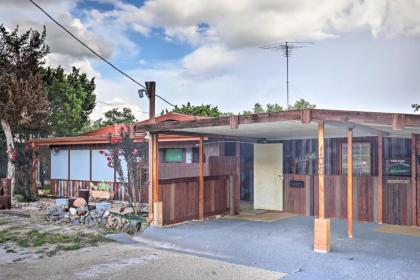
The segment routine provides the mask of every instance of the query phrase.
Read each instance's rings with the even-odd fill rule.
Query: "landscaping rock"
[[[77,198],[73,203],[73,205],[75,208],[79,208],[87,205],[87,203],[85,199],[81,198]]]
[[[69,209],[70,215],[74,216],[77,215],[77,209],[72,207]]]

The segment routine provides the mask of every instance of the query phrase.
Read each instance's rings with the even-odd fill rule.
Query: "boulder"
[[[74,216],[77,215],[77,209],[72,207],[69,209],[70,215]]]
[[[87,203],[85,199],[81,198],[77,198],[73,203],[73,205],[75,208],[79,208],[87,205]]]
[[[83,216],[89,211],[87,207],[86,206],[82,206],[77,208],[77,213],[79,216]]]

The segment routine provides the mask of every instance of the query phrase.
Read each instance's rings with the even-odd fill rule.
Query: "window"
[[[167,149],[163,149],[163,162],[172,163],[182,163],[183,161],[183,150],[178,148],[169,148]]]
[[[234,142],[225,142],[224,145],[224,155],[227,156],[235,156],[236,154],[236,143]]]
[[[192,148],[193,156],[193,163],[199,163],[199,149],[198,147],[194,147]],[[206,162],[206,157],[204,153],[203,156],[203,162]]]
[[[353,143],[353,175],[359,176],[364,175],[371,175],[371,147],[370,143]],[[342,173],[347,175],[347,144],[342,144]]]

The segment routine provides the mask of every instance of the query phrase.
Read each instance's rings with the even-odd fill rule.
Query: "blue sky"
[[[315,42],[311,46],[297,50],[290,60],[290,98],[293,102],[303,97],[321,108],[396,112],[412,112],[410,105],[420,100],[420,0],[372,1],[347,0],[343,1],[267,0],[262,1],[240,0],[208,1],[188,0],[118,1],[99,0],[83,1],[67,1],[37,0],[41,6],[93,48],[141,82],[152,80],[157,81],[157,93],[178,105],[190,101],[194,104],[208,103],[219,106],[222,110],[236,113],[252,108],[254,103],[278,103],[284,106],[286,102],[285,61],[279,52],[263,50],[257,47],[269,43],[298,40]],[[62,65],[67,69],[74,65],[96,78],[97,86],[96,94],[99,101],[113,104],[117,107],[129,106],[140,120],[147,116],[147,102],[137,97],[137,86],[96,58],[66,35],[37,9],[24,0],[15,1],[5,0],[0,3],[0,19],[11,28],[18,23],[21,28],[39,28],[46,24],[48,41],[52,51],[46,62],[53,66]],[[112,107],[99,102],[91,118],[95,119]],[[169,106],[158,100],[157,105],[159,111]]]

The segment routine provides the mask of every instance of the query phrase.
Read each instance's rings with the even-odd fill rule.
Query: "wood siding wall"
[[[307,175],[285,174],[284,187],[284,191],[285,211],[298,214],[318,216],[318,177],[313,175]],[[372,222],[376,220],[377,216],[377,206],[376,202],[377,192],[377,177],[371,176],[353,176],[353,204],[354,214],[353,216],[355,220]],[[347,216],[347,176],[333,175],[325,175],[325,216],[332,218],[341,218],[345,219]],[[290,187],[290,180],[303,181],[304,187],[299,188]]]
[[[407,177],[384,177],[383,192],[383,223],[406,225],[413,225],[411,210],[413,206],[412,201],[411,180]],[[318,180],[317,176],[311,175],[286,174],[284,184],[284,193],[285,211],[302,215],[318,216]],[[359,221],[376,222],[378,217],[377,192],[377,176],[353,176],[353,215],[354,219]],[[327,175],[325,178],[325,213],[326,217],[347,218],[347,176],[335,175]],[[304,182],[304,188],[296,188],[290,187],[290,181],[294,180]]]
[[[90,189],[90,181],[72,180],[66,180],[50,179],[51,191],[51,195],[62,197],[78,197],[80,189]],[[104,182],[114,187],[113,188],[114,192],[114,200],[128,201],[128,194],[122,184],[117,182]],[[148,189],[146,184],[145,186],[135,188],[135,194],[137,198],[140,194],[141,202],[148,202]],[[91,182],[96,185],[102,182],[96,181]]]
[[[198,177],[190,177],[188,178],[162,179],[159,180],[159,195],[160,199],[163,203],[163,224],[166,225],[177,223],[189,220],[198,219]],[[230,183],[229,176],[206,176],[204,179],[204,216],[210,216],[218,214],[223,214],[229,211],[229,197]]]

